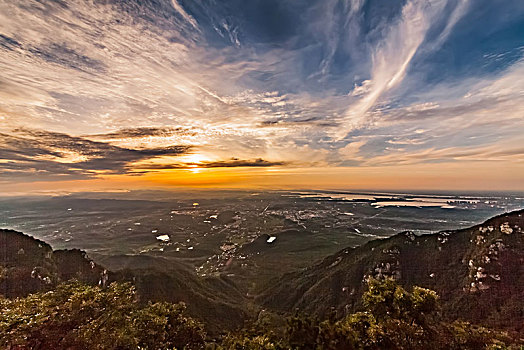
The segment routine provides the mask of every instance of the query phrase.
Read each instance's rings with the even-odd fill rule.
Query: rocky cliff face
[[[78,250],[59,250],[55,251],[46,243],[22,233],[11,230],[0,230],[0,293],[6,297],[20,297],[32,293],[51,289],[61,282],[73,279],[89,284],[103,283],[106,275],[104,268],[88,258],[85,252]]]
[[[296,309],[316,315],[325,315],[334,307],[340,315],[355,311],[360,307],[359,302],[365,287],[364,281],[369,275],[376,278],[391,277],[407,287],[415,285],[435,290],[441,296],[444,316],[450,319],[462,318],[473,322],[523,332],[524,321],[524,210],[495,217],[480,225],[458,231],[445,231],[429,235],[417,236],[410,232],[405,232],[384,240],[376,240],[355,249],[346,249],[307,269],[285,275],[272,283],[256,300],[263,306],[281,312],[290,312]]]

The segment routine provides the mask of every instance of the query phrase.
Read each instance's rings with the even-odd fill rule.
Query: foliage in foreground
[[[202,325],[186,315],[184,304],[157,303],[141,306],[137,301],[135,290],[131,285],[113,283],[107,288],[87,286],[75,283],[61,285],[51,292],[33,294],[27,297],[12,300],[0,298],[0,347],[10,349],[200,349],[206,348],[205,335]],[[381,281],[369,279],[368,290],[363,296],[364,311],[352,314],[338,321],[334,316],[322,321],[315,318],[294,316],[288,319],[283,331],[277,327],[261,326],[256,329],[246,330],[226,336],[219,343],[207,344],[209,349],[234,350],[273,350],[286,349],[309,350],[398,349],[506,349],[510,339],[502,334],[466,323],[457,322],[450,324],[441,321],[439,316],[438,296],[431,290],[415,287],[409,292],[392,280]]]
[[[105,289],[73,283],[58,286],[55,290],[45,293],[38,293],[14,300],[0,299],[0,347],[15,349],[178,349],[199,349],[203,347],[205,335],[201,324],[183,314],[186,307],[182,304],[156,303],[142,307],[138,304],[134,287],[128,284],[120,284],[114,283]]]
[[[506,343],[512,342],[507,336],[481,327],[477,327],[465,322],[445,323],[440,320],[438,312],[438,295],[433,291],[418,287],[409,292],[390,279],[381,281],[370,279],[368,283],[368,290],[363,296],[365,311],[352,314],[341,320],[332,319],[321,321],[315,318],[294,316],[288,319],[285,334],[277,337],[273,333],[262,330],[231,334],[223,341],[222,349],[235,350],[249,349],[258,350],[298,349],[302,350],[407,349],[507,349]]]

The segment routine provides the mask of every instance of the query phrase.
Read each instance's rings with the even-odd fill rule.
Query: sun
[[[187,154],[189,155],[184,155],[176,158],[181,162],[186,163],[188,163],[189,168],[190,167],[198,167],[198,164],[201,163],[211,161],[210,157],[207,156],[202,154]]]
[[[190,172],[196,174],[200,173],[203,169],[200,165],[201,163],[212,161],[212,159],[208,156],[201,154],[187,154],[189,155],[185,155],[178,157],[178,161],[179,161],[188,165],[187,166]]]
[[[196,174],[197,173],[201,173],[199,172],[203,169],[201,168],[196,164],[192,164],[187,167],[191,168],[189,169],[191,172]]]

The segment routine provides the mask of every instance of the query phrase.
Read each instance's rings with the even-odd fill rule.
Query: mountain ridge
[[[115,262],[108,261],[112,266],[121,267],[113,272],[93,260],[85,252],[78,249],[54,250],[46,242],[17,231],[0,229],[0,294],[8,298],[24,297],[30,294],[52,290],[59,284],[74,279],[85,284],[105,286],[115,281],[134,283],[141,303],[165,301],[174,303],[183,302],[187,304],[189,313],[205,322],[210,333],[241,327],[246,316],[243,293],[225,278],[210,277],[205,279],[198,278],[190,269],[180,264],[159,268],[160,264],[169,265],[164,261],[155,260],[150,266],[139,268],[137,262],[142,257],[128,256],[114,256]],[[224,315],[228,316],[223,320]]]
[[[7,297],[16,297],[25,296],[31,293],[48,290],[60,283],[74,278],[84,283],[92,285],[106,283],[102,281],[107,274],[105,268],[97,264],[87,256],[85,252],[78,249],[54,250],[48,243],[17,231],[0,229],[0,293]]]
[[[54,250],[45,242],[13,230],[0,230],[0,293],[11,298],[51,289],[61,282],[73,279],[92,285],[109,283],[113,281],[132,281],[142,302],[152,301],[185,302],[191,314],[205,322],[213,334],[241,327],[261,310],[284,316],[297,312],[312,314],[322,318],[330,315],[335,310],[339,318],[361,309],[361,298],[368,278],[380,279],[391,278],[406,288],[418,286],[434,290],[438,293],[442,302],[442,315],[449,320],[464,319],[471,322],[522,334],[524,322],[523,300],[524,296],[524,209],[492,217],[481,224],[464,229],[443,231],[419,236],[407,231],[388,238],[374,240],[355,248],[346,248],[309,267],[276,277],[251,298],[227,276],[199,277],[182,263],[170,264],[171,260],[136,256],[112,256],[101,262],[94,262],[81,250]],[[105,270],[107,265],[116,271]]]
[[[481,224],[465,229],[439,232],[433,234],[418,236],[409,231],[384,239],[371,241],[360,247],[344,249],[326,258],[317,264],[302,270],[286,274],[274,280],[257,296],[256,300],[261,306],[277,312],[290,313],[296,311],[325,316],[334,308],[340,316],[360,309],[360,299],[365,287],[364,281],[369,277],[378,278],[391,277],[408,288],[415,285],[434,290],[439,294],[443,303],[442,313],[449,319],[463,318],[486,325],[523,332],[524,314],[522,302],[524,298],[524,243],[522,231],[524,224],[524,209],[494,217]]]

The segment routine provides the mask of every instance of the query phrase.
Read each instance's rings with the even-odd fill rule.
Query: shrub
[[[137,301],[135,289],[129,284],[113,283],[107,288],[88,286],[74,282],[58,286],[55,290],[45,293],[36,293],[24,298],[0,300],[0,347],[7,348],[74,349],[203,349],[205,334],[201,325],[194,320],[184,315],[185,306],[181,304],[157,303],[141,307]]]

